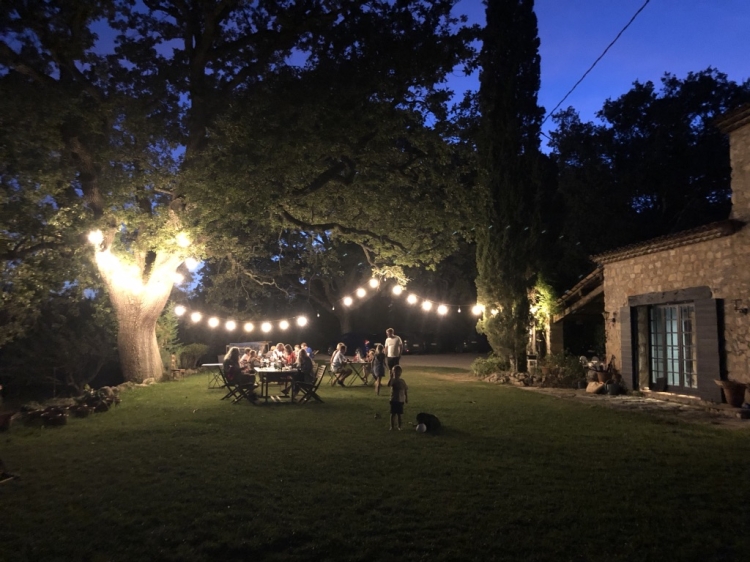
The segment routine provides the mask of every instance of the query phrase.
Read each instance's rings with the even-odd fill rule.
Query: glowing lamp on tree
[[[175,238],[175,243],[176,241],[177,245],[183,248],[187,248],[191,245],[191,241],[187,234],[181,232],[180,231]]]
[[[300,317],[298,317],[296,321],[298,326],[303,327],[306,325],[307,325],[308,321],[306,317],[302,316]]]
[[[417,303],[418,299],[418,297],[414,294],[408,295],[407,302],[412,305]]]
[[[426,311],[430,311],[432,308],[432,302],[425,300],[421,305],[423,310]]]
[[[369,286],[373,289],[377,289],[379,285],[379,281],[375,278],[371,278],[369,281]]]
[[[202,314],[198,312],[193,312],[190,317],[193,322],[195,323],[199,322],[202,318]]]
[[[230,320],[226,322],[225,327],[227,331],[232,331],[236,329],[236,322],[232,320]]]
[[[392,292],[395,296],[400,296],[402,293],[404,289],[403,288],[401,285],[397,285],[393,287]]]
[[[482,314],[484,310],[484,306],[479,304],[476,304],[472,309],[472,313],[477,316],[481,315]]]
[[[179,284],[183,282],[184,280],[184,276],[178,272],[174,272],[172,275],[172,279],[175,284]]]
[[[174,308],[174,311],[175,315],[179,317],[184,315],[186,312],[186,307],[182,305],[179,305]]]
[[[360,287],[356,291],[356,296],[359,298],[363,298],[366,296],[366,292],[365,289]]]
[[[88,235],[88,241],[93,245],[97,246],[102,244],[104,238],[101,230],[93,230]]]
[[[282,320],[279,324],[279,326],[281,330],[285,330],[289,328],[289,322],[285,320]]]
[[[499,312],[499,310],[497,309],[491,309],[491,314],[492,316],[496,316]]]
[[[192,271],[196,269],[199,263],[198,259],[191,257],[189,257],[184,260],[185,265],[188,269],[188,270]]]
[[[351,306],[353,302],[353,299],[350,297],[348,296],[343,299],[343,304],[348,307],[349,306]]]
[[[213,317],[209,319],[208,322],[209,327],[214,328],[216,328],[219,324],[220,322],[218,318],[214,317]]]
[[[448,311],[448,307],[446,305],[442,304],[440,305],[439,305],[437,310],[438,314],[442,315],[446,315]]]
[[[264,322],[261,327],[262,331],[265,333],[267,333],[271,331],[272,327],[272,325],[268,322]]]
[[[252,332],[254,328],[254,326],[252,323],[248,322],[244,324],[244,331],[247,332]]]

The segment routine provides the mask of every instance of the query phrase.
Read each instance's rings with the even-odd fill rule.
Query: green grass
[[[325,404],[255,406],[220,402],[221,391],[208,389],[203,375],[127,392],[120,407],[55,429],[34,429],[16,425],[0,438],[0,458],[23,479],[0,486],[0,561],[93,560],[364,560],[697,560],[740,560],[750,551],[750,434],[561,400],[506,387],[434,376],[441,369],[407,369],[404,374],[410,388],[405,420],[411,422],[420,410],[437,414],[446,427],[441,435],[419,434],[408,424],[401,433],[388,431],[388,397],[375,397],[372,388],[321,388]]]

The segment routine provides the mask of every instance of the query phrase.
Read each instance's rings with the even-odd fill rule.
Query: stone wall
[[[740,300],[742,308],[750,305],[750,224],[732,235],[607,264],[604,268],[604,284],[607,348],[607,358],[615,356],[615,364],[618,369],[622,366],[621,347],[621,325],[619,320],[612,322],[613,314],[619,314],[621,308],[627,305],[629,296],[704,286],[710,287],[714,299],[724,299],[724,316],[726,365],[729,378],[750,383],[750,314],[735,311],[735,301]],[[750,223],[750,124],[730,133],[732,172],[732,218]]]

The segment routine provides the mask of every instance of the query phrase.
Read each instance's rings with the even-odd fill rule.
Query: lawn
[[[735,431],[576,403],[450,375],[446,369],[411,369],[403,374],[411,389],[405,419],[409,423],[420,410],[437,414],[446,427],[441,435],[419,434],[408,423],[402,432],[388,431],[388,396],[375,396],[372,388],[322,388],[323,404],[254,406],[220,401],[221,391],[207,389],[204,375],[129,391],[115,409],[53,429],[33,429],[17,424],[0,437],[0,458],[23,479],[0,485],[0,561],[91,560],[163,561],[244,560],[689,560],[738,560],[750,553],[750,430]]]

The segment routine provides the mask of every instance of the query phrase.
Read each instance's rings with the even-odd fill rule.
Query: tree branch
[[[378,234],[372,231],[345,226],[335,222],[313,224],[305,222],[294,217],[283,207],[279,206],[279,216],[284,220],[302,229],[326,231],[332,231],[347,235],[353,235],[364,236],[378,239],[399,249],[405,252],[407,251],[406,247],[399,242],[385,235]]]

